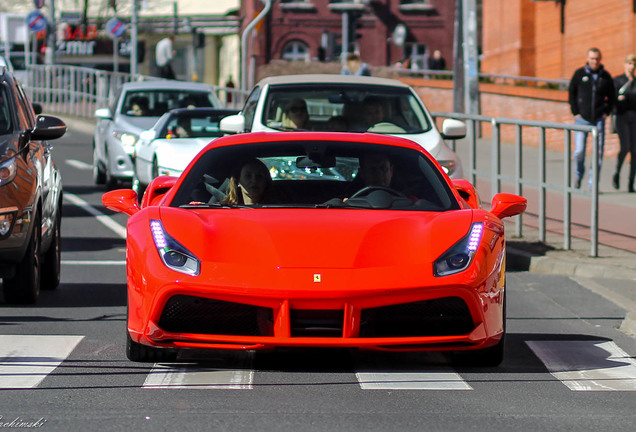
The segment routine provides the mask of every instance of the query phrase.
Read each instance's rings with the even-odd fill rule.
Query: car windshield
[[[264,108],[262,121],[264,125],[277,130],[298,130],[369,132],[392,134],[418,134],[430,130],[432,126],[419,100],[411,90],[403,87],[334,84],[304,85],[270,85]]]
[[[301,141],[246,144],[231,146],[213,147],[203,154],[189,171],[170,205],[174,207],[199,208],[227,208],[242,207],[248,204],[261,208],[282,208],[383,209],[421,211],[444,211],[460,208],[458,203],[440,172],[427,156],[416,150],[399,147],[357,142],[325,141]],[[240,198],[242,193],[251,194],[250,174],[261,175],[262,185],[259,193],[262,200],[250,203]]]
[[[126,92],[124,101],[121,107],[121,113],[129,116],[152,117],[158,117],[170,110],[177,108],[184,108],[189,106],[204,107],[213,107],[213,101],[211,92],[184,90],[154,90],[133,90]]]

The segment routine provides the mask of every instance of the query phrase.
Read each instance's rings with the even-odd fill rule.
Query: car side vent
[[[201,334],[256,336],[273,336],[273,311],[269,308],[184,295],[175,295],[169,299],[164,308],[158,324],[164,331],[171,332]]]
[[[461,298],[455,297],[445,298],[373,308],[363,309],[361,315],[360,337],[366,338],[375,337],[413,337],[465,335],[474,329],[473,321],[466,303]]]

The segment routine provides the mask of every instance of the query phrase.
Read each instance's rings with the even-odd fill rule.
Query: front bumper
[[[215,294],[184,290],[175,286],[164,290],[142,327],[137,330],[129,326],[129,333],[134,341],[151,346],[179,348],[200,348],[254,350],[281,347],[335,347],[393,351],[454,350],[486,348],[499,341],[503,333],[503,291],[497,296],[489,295],[490,306],[483,308],[484,299],[472,289],[464,287],[427,290],[419,289],[404,292],[363,295],[352,298],[259,298],[248,296]]]

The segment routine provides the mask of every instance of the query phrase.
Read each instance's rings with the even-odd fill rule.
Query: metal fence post
[[[491,170],[491,190],[492,196],[500,192],[501,189],[500,176],[500,125],[496,118],[491,118],[492,132],[492,150],[491,159],[492,163]]]
[[[571,247],[571,198],[572,194],[571,175],[572,168],[571,151],[571,132],[567,130],[565,132],[565,139],[563,156],[564,168],[565,166],[564,173],[563,183],[564,188],[563,203],[564,210],[563,217],[563,230],[564,234],[563,243],[564,250],[569,250]]]
[[[539,165],[538,163],[539,170],[538,174],[539,190],[539,211],[538,220],[539,240],[545,243],[547,238],[546,231],[546,139],[545,128],[540,126],[539,143]]]

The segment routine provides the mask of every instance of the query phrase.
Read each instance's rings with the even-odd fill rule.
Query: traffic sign
[[[34,6],[37,8],[35,9],[39,9],[43,8],[44,4],[45,4],[45,0],[33,0]]]
[[[127,29],[127,25],[122,21],[117,18],[111,18],[106,24],[106,28],[110,37],[117,38],[121,36]]]
[[[44,30],[47,26],[47,21],[45,17],[41,12],[37,11],[33,11],[27,15],[25,20],[28,27],[30,31],[37,32]]]

